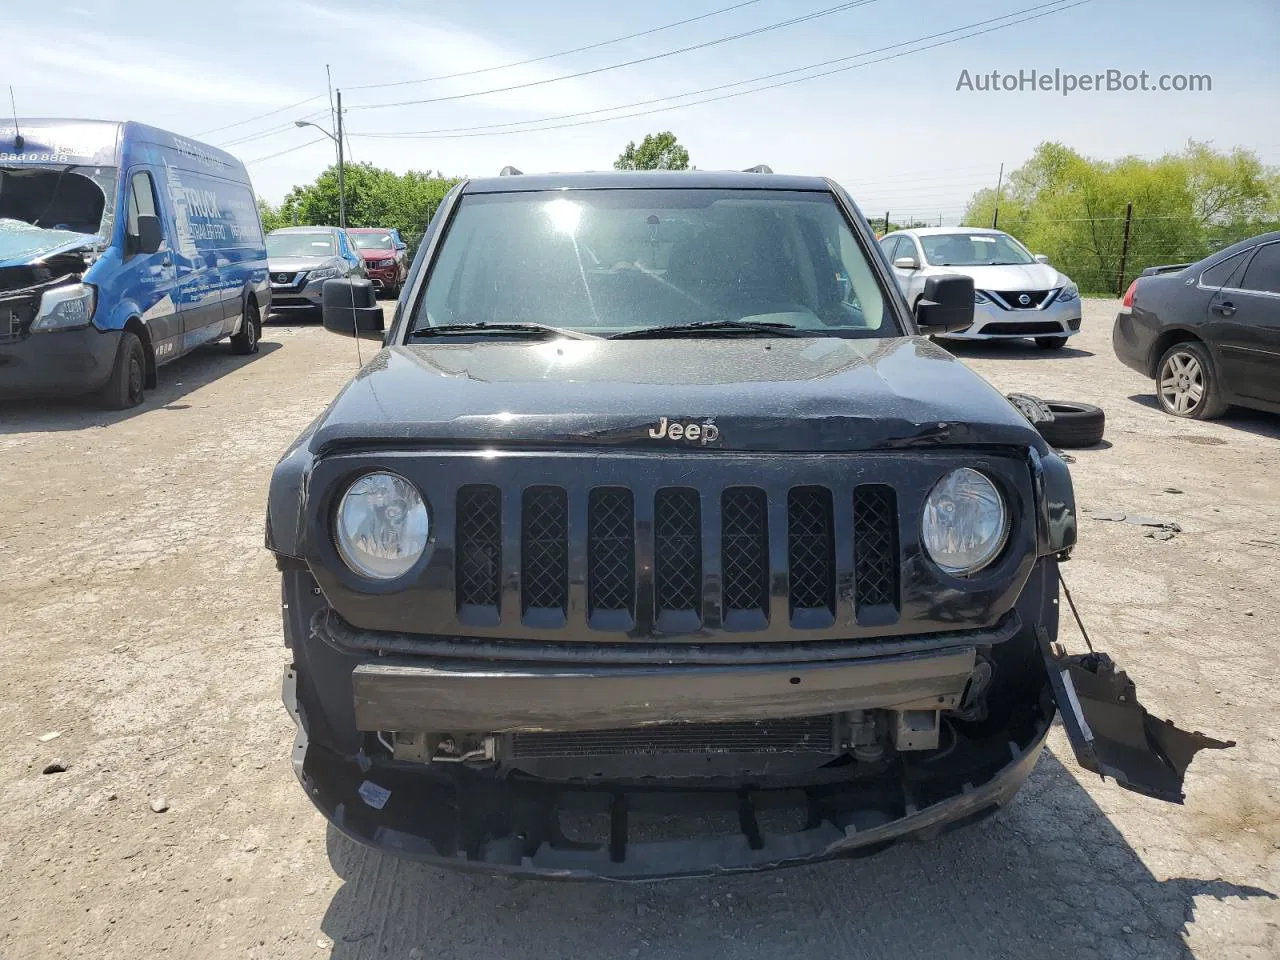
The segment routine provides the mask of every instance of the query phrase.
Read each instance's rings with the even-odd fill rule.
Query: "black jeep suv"
[[[431,222],[388,330],[366,280],[330,280],[325,289],[325,327],[383,340],[380,350],[283,456],[271,481],[266,540],[282,571],[285,639],[292,653],[283,697],[298,726],[293,766],[313,802],[346,835],[391,853],[461,867],[565,877],[637,878],[753,869],[871,850],[908,834],[975,821],[1009,800],[1034,765],[1058,705],[1081,764],[1152,797],[1180,801],[1184,770],[1199,747],[1225,745],[1150,718],[1106,654],[1069,655],[1057,645],[1059,570],[1077,535],[1068,468],[1003,396],[926,337],[970,323],[974,293],[967,277],[932,278],[913,317],[867,224],[846,193],[829,180],[760,174],[687,172],[503,177],[459,184]]]

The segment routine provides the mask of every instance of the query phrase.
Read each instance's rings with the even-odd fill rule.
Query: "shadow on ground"
[[[1188,424],[1204,422],[1221,425],[1252,434],[1273,439],[1280,439],[1280,415],[1236,406],[1231,406],[1225,415],[1212,421],[1184,420]],[[1163,412],[1154,394],[1131,395],[1128,399],[1137,404],[1160,413],[1171,422],[1178,422],[1178,418]]]
[[[931,842],[907,842],[874,857],[759,874],[643,885],[614,885],[524,881],[451,872],[386,857],[356,845],[330,827],[328,841],[329,860],[344,882],[329,906],[321,928],[333,942],[330,960],[372,960],[376,958],[613,957],[838,958],[970,958],[1187,957],[1186,924],[1194,919],[1195,897],[1277,899],[1273,892],[1208,878],[1157,879],[1088,795],[1048,751],[1011,807],[991,819]]]
[[[261,341],[258,353],[246,356],[232,354],[228,343],[207,345],[159,369],[157,388],[147,391],[143,403],[134,408],[121,411],[104,410],[97,406],[92,397],[38,399],[34,400],[0,401],[0,435],[31,432],[71,431],[104,427],[156,410],[181,411],[189,406],[180,402],[186,395],[220,378],[234,373],[279,349],[281,344]]]

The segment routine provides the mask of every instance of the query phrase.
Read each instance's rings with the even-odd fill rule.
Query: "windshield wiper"
[[[482,335],[493,333],[541,338],[560,337],[571,339],[601,339],[594,336],[575,331],[537,323],[478,322],[470,324],[448,324],[429,326],[414,329],[409,333],[409,338],[425,338],[453,336]]]
[[[720,331],[762,334],[772,334],[780,336],[799,336],[799,329],[795,325],[779,322],[767,321],[729,320],[710,320],[646,328],[613,335],[608,339],[642,339],[695,334],[705,331]]]

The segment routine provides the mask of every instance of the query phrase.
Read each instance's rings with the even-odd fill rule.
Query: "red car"
[[[403,282],[407,274],[406,245],[398,239],[396,231],[384,228],[348,228],[348,233],[362,258],[369,278],[378,292],[391,297],[398,297]]]

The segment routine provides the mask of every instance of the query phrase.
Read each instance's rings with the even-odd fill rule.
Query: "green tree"
[[[614,163],[615,170],[685,170],[689,168],[689,155],[687,149],[680,144],[672,132],[666,131],[658,133],[646,135],[638,147],[634,141],[630,142]]]
[[[1030,160],[1011,174],[1000,196],[999,225],[1070,276],[1087,292],[1114,294],[1146,266],[1175,262],[1191,262],[1240,239],[1271,229],[1280,216],[1280,174],[1265,167],[1251,151],[1238,148],[1224,153],[1194,140],[1182,151],[1151,160],[1128,156],[1112,161],[1093,160],[1059,143],[1041,143]],[[962,222],[976,226],[990,226],[995,205],[995,190],[981,189],[972,195]],[[1124,277],[1119,274],[1125,245],[1126,210],[1133,204]]]
[[[397,228],[411,247],[411,252],[446,193],[457,183],[458,179],[430,171],[411,171],[401,174],[366,163],[345,165],[344,171],[347,225],[353,227],[371,226]],[[337,166],[333,165],[322,172],[312,184],[295,186],[276,210],[265,204],[264,228],[269,220],[276,226],[301,225],[337,225],[340,213]]]

